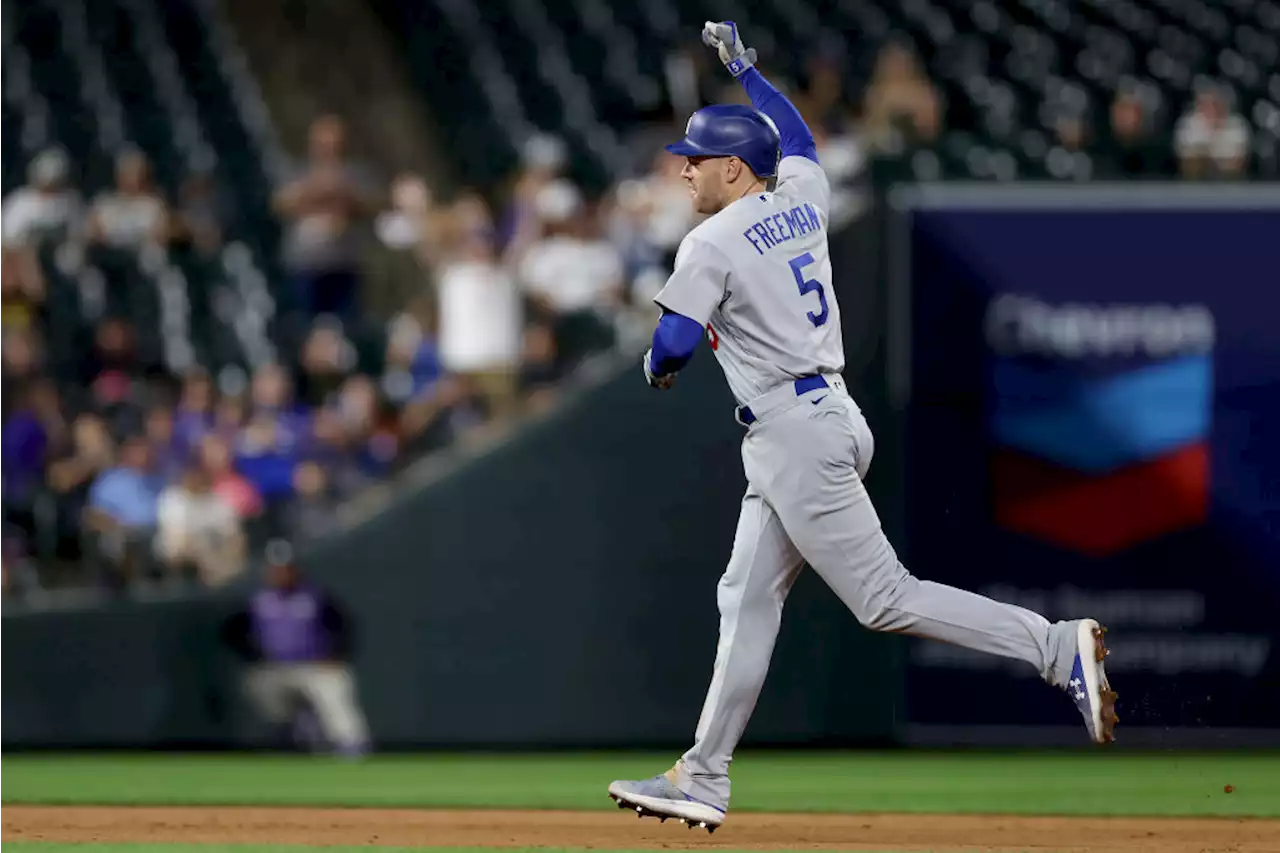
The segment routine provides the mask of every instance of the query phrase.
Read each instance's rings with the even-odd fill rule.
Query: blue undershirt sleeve
[[[686,316],[672,312],[664,312],[653,334],[650,370],[657,376],[669,375],[676,372],[685,366],[692,357],[697,346],[704,336],[704,330],[702,325]]]
[[[810,130],[795,106],[754,67],[749,67],[738,78],[746,91],[755,109],[769,117],[779,131],[781,157],[800,156],[819,163],[815,141]]]

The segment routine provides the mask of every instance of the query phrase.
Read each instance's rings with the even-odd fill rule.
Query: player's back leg
[[[713,674],[696,731],[695,744],[669,772],[651,779],[613,782],[608,791],[622,807],[639,808],[639,813],[693,820],[717,827],[728,805],[730,793],[728,770],[732,756],[755,706],[768,669],[780,625],[784,602],[803,564],[776,513],[753,487],[744,497],[731,558],[716,590],[720,617],[719,639]]]

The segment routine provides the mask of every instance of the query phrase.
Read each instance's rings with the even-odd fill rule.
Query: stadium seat
[[[1268,121],[1280,99],[1274,68],[1280,48],[1280,6],[1270,0],[1227,0],[1219,4],[1197,0],[977,0],[841,0],[831,4],[770,0],[752,3],[722,0],[704,9],[666,3],[639,4],[617,0],[584,0],[547,6],[545,16],[518,15],[514,0],[483,4],[483,22],[463,40],[408,25],[468,5],[458,0],[377,0],[385,16],[405,35],[423,93],[442,116],[461,117],[455,98],[480,84],[460,79],[458,87],[437,85],[441,67],[474,78],[476,65],[463,58],[478,47],[497,53],[514,100],[539,128],[561,134],[588,163],[575,162],[583,172],[617,178],[628,168],[611,160],[605,147],[586,144],[594,126],[623,128],[652,116],[653,90],[663,88],[662,56],[678,42],[691,43],[704,17],[734,18],[774,72],[788,81],[804,81],[806,52],[823,29],[835,29],[846,42],[849,57],[848,92],[858,93],[867,81],[876,47],[893,35],[915,48],[947,103],[946,123],[955,140],[979,137],[1006,149],[1015,162],[1026,156],[1018,141],[1023,130],[1050,131],[1047,117],[1067,109],[1082,111],[1100,127],[1117,92],[1137,89],[1165,133],[1189,104],[1201,79],[1213,79],[1233,91],[1239,111],[1256,121]],[[529,128],[490,98],[483,119],[465,118],[503,136],[506,155],[497,166],[466,129],[455,130],[455,157],[470,182],[485,184],[506,168]],[[559,75],[536,59],[547,38],[569,50],[567,69]],[[566,92],[586,81],[586,91],[569,110],[561,101]],[[950,147],[938,150],[938,163],[949,163]],[[1266,144],[1273,137],[1262,123]],[[974,162],[989,162],[980,151]]]

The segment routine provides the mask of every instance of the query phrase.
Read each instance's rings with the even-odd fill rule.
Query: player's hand
[[[756,62],[756,50],[745,47],[740,37],[736,24],[732,21],[716,22],[707,21],[702,32],[702,39],[705,44],[716,49],[722,62],[734,77],[738,77]]]
[[[651,365],[651,361],[652,350],[648,350],[643,357],[643,365],[646,381],[652,387],[662,390],[670,389],[675,380],[675,374],[657,375],[652,371]]]

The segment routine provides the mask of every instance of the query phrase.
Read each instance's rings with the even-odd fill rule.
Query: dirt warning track
[[[506,847],[571,847],[597,849],[819,849],[1011,853],[1015,851],[1053,851],[1059,853],[1130,853],[1135,850],[1168,853],[1273,853],[1280,850],[1280,821],[1248,819],[1174,819],[939,815],[826,815],[735,813],[714,836],[677,824],[635,819],[619,811],[583,812],[474,810],[418,810],[215,807],[73,807],[9,805],[3,808],[3,841],[333,845]]]

